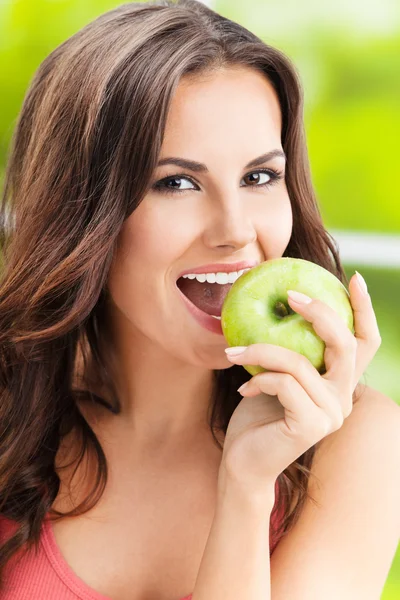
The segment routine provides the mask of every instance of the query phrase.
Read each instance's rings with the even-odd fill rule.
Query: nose
[[[254,224],[254,219],[243,206],[243,200],[237,197],[233,199],[231,198],[225,203],[220,203],[216,206],[209,225],[204,234],[204,242],[206,246],[211,248],[220,247],[228,247],[241,248],[253,243],[257,238],[257,233]]]

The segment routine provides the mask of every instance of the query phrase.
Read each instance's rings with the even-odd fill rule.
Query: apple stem
[[[287,306],[282,302],[277,302],[275,305],[275,311],[276,315],[282,318],[288,315],[289,313],[287,309]]]

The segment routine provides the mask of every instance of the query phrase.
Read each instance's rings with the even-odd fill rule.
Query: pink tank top
[[[55,538],[50,520],[46,518],[43,523],[38,555],[33,548],[23,556],[21,548],[6,565],[4,572],[4,589],[0,594],[1,600],[111,600],[108,596],[103,595],[87,585],[84,581],[77,576],[62,555]],[[8,539],[17,527],[15,522],[0,515],[0,539],[2,543]],[[278,541],[270,538],[270,556],[274,550]],[[190,594],[178,600],[191,600],[193,594]],[[278,515],[278,520],[283,515]]]

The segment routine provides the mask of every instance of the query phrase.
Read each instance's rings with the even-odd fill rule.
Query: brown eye
[[[192,185],[196,185],[188,177],[181,175],[175,175],[166,177],[154,184],[153,189],[162,193],[178,193],[183,192],[194,189],[193,187],[189,187],[179,188],[181,182],[184,181],[190,182]],[[172,186],[167,185],[171,182],[175,184]]]
[[[257,172],[259,171],[248,174],[244,178],[248,178],[250,184],[252,183],[261,185],[266,185],[271,180],[271,176],[268,174],[264,172]],[[263,181],[263,175],[269,176],[268,177],[268,179]],[[261,184],[260,183],[260,177],[261,179]]]
[[[258,188],[265,188],[273,185],[283,178],[283,173],[272,169],[262,169],[247,174],[243,179],[250,178],[250,181],[254,181],[248,185],[243,187]],[[263,181],[263,175],[267,175],[267,181]],[[261,184],[259,182],[261,176]]]
[[[153,190],[166,195],[171,194],[181,193],[189,191],[200,191],[198,187],[191,178],[183,174],[176,174],[174,175],[169,175],[155,183],[152,187]],[[282,172],[276,171],[273,169],[260,169],[256,171],[248,173],[243,179],[249,179],[249,184],[240,187],[247,187],[251,189],[256,188],[266,188],[273,185],[284,177]],[[182,181],[189,182],[194,187],[180,187]],[[266,182],[262,180],[266,178]]]

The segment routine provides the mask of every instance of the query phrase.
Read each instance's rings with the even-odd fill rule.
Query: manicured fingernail
[[[243,353],[246,349],[248,347],[240,346],[238,347],[234,347],[226,348],[225,351],[228,356],[234,356]]]
[[[366,295],[368,294],[367,284],[361,274],[356,271],[355,270],[357,281],[362,293]]]
[[[245,390],[248,386],[249,382],[246,382],[238,388],[237,391],[240,393]]]
[[[312,298],[311,298],[304,294],[297,291],[292,290],[288,290],[288,294],[289,298],[298,303],[305,304],[312,302]]]

